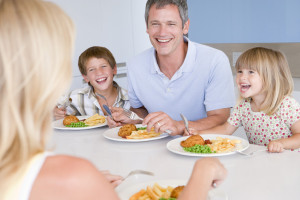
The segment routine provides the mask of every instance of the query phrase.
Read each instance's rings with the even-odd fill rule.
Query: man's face
[[[173,5],[167,5],[162,8],[157,9],[155,4],[150,7],[149,13],[147,31],[149,35],[150,40],[153,46],[156,50],[158,55],[163,56],[167,56],[171,55],[175,52],[180,50],[178,45],[183,45],[183,35],[188,33],[189,21],[186,22],[182,29],[182,21],[177,6]]]

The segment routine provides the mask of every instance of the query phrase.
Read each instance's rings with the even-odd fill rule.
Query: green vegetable
[[[211,151],[211,148],[207,145],[202,145],[196,144],[195,146],[189,147],[184,147],[183,149],[188,152],[197,153],[216,153],[215,151]]]
[[[148,128],[146,127],[141,127],[137,128],[137,130],[146,130]]]
[[[79,121],[81,122],[72,123],[69,125],[64,125],[67,127],[77,128],[80,127],[88,127],[88,125],[87,125],[83,122]]]
[[[158,200],[176,200],[176,198],[161,198]]]

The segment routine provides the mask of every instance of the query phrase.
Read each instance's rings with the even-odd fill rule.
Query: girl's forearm
[[[277,140],[282,143],[284,149],[295,149],[300,148],[300,133],[296,133],[298,134],[293,134],[292,136],[288,138],[281,139]]]

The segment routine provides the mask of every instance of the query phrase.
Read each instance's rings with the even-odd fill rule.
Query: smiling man
[[[186,0],[148,0],[146,5],[145,14],[145,18],[147,26],[147,32],[153,47],[143,52],[137,56],[128,63],[128,92],[132,111],[136,112],[140,116],[144,118],[143,123],[148,125],[149,130],[153,125],[156,131],[162,131],[170,130],[172,135],[183,134],[184,130],[184,126],[183,121],[180,121],[180,113],[184,114],[190,122],[190,127],[200,130],[204,130],[215,126],[224,123],[229,116],[230,112],[230,107],[234,106],[235,100],[232,74],[228,59],[224,53],[220,51],[210,47],[192,42],[188,38],[183,36],[188,34],[190,22],[188,18],[188,10]],[[126,123],[134,122],[122,115],[120,109],[113,109],[113,114],[115,121]]]

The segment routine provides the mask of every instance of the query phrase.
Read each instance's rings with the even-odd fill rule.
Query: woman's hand
[[[105,171],[101,171],[101,172],[112,185],[114,188],[117,187],[121,182],[122,184],[123,177],[116,175],[114,175],[110,174],[110,172],[106,170]]]

